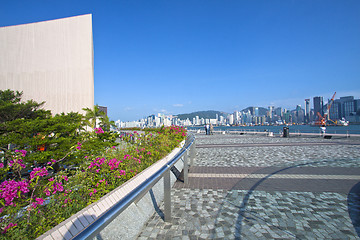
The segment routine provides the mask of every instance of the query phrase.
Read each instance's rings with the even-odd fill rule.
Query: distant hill
[[[218,116],[224,116],[224,117],[228,115],[228,114],[223,112],[211,110],[207,111],[201,111],[185,114],[178,114],[177,117],[182,120],[186,120],[187,118],[192,121],[192,119],[196,117],[197,116],[199,116],[200,120],[201,118],[208,119],[214,119],[216,118],[216,114],[218,114]]]
[[[259,115],[262,116],[260,115],[264,115],[266,116],[268,109],[262,107],[258,107],[259,111]],[[250,110],[252,114],[255,114],[251,111],[254,111],[251,109],[255,107],[249,107],[242,110],[243,111],[248,112],[246,111]]]

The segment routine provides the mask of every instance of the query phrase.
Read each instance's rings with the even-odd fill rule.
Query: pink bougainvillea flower
[[[31,204],[32,208],[36,209],[35,208],[39,205],[42,205],[44,201],[45,200],[41,198],[37,198],[34,200],[36,201]]]
[[[88,194],[91,196],[97,192],[97,191],[98,190],[94,189]]]
[[[5,206],[16,206],[16,205],[13,201],[14,199],[19,198],[21,197],[21,193],[25,193],[29,192],[28,186],[29,186],[28,182],[24,180],[18,182],[14,180],[5,181],[0,184],[0,199],[4,199],[5,203]]]
[[[64,189],[61,182],[55,182],[53,185],[53,194],[55,194],[57,192],[63,192],[64,190]]]
[[[50,196],[51,194],[49,190],[50,189],[45,189],[44,191],[46,195],[46,196]]]
[[[24,165],[22,159],[14,159],[9,161],[9,166],[11,167],[13,166],[15,168],[19,168],[17,167],[24,168],[26,167],[25,163]]]
[[[52,164],[57,162],[55,161],[57,160],[51,159],[52,160],[47,163],[48,165],[52,165]]]
[[[15,152],[20,152],[24,158],[26,156],[27,152],[26,150],[15,150]]]
[[[9,228],[11,228],[17,226],[16,222],[15,224],[13,223],[9,223],[9,225],[7,225],[4,229],[2,233],[5,234]]]
[[[4,168],[4,164],[2,163],[0,163],[0,168]]]
[[[79,146],[75,147],[79,150],[80,150],[82,145],[79,141],[77,144]]]
[[[99,134],[104,133],[103,129],[100,127],[98,128],[94,128],[95,132],[95,133]]]
[[[48,175],[48,171],[47,171],[46,167],[42,167],[44,168],[34,168],[32,172],[30,174],[30,180],[31,180],[38,176],[41,177],[46,176]]]
[[[66,181],[68,181],[68,177],[64,175],[62,175],[62,178]]]
[[[54,181],[54,178],[52,177],[53,178],[50,178],[47,180],[51,182]]]
[[[116,169],[117,169],[121,161],[117,161],[117,159],[115,158],[108,160],[108,166],[110,166],[111,170]]]
[[[36,198],[36,200],[37,204],[42,205],[44,201],[44,199],[42,198]]]

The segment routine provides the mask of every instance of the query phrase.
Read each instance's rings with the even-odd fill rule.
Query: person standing
[[[206,135],[210,135],[210,128],[209,124],[206,124],[205,128],[206,126]]]
[[[210,130],[209,134],[212,135],[213,133],[213,129],[214,131],[213,126],[210,122]]]
[[[326,128],[325,125],[322,125],[322,127],[320,127],[322,136],[324,136],[326,132]]]

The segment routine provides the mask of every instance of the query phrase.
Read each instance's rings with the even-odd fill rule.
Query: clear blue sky
[[[108,114],[112,120],[135,120],[160,111],[169,114],[187,113],[202,110],[217,110],[229,112],[251,106],[266,106],[273,105],[293,109],[299,104],[304,105],[304,99],[322,95],[327,100],[337,90],[337,97],[348,95],[360,98],[360,0],[354,0],[214,0],[163,0],[159,1],[145,0],[92,1],[70,0],[2,0],[0,7],[0,26],[15,25],[67,17],[89,13],[93,14],[94,54],[95,60],[95,103],[108,107]]]

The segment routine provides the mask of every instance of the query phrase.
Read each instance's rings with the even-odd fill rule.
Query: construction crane
[[[325,126],[326,124],[327,117],[328,117],[331,106],[334,101],[334,100],[336,93],[337,92],[335,92],[331,99],[331,101],[330,99],[327,105],[327,108],[324,114],[324,116],[322,116],[318,111],[317,114],[319,118],[318,123],[317,121],[317,125],[320,125]]]

